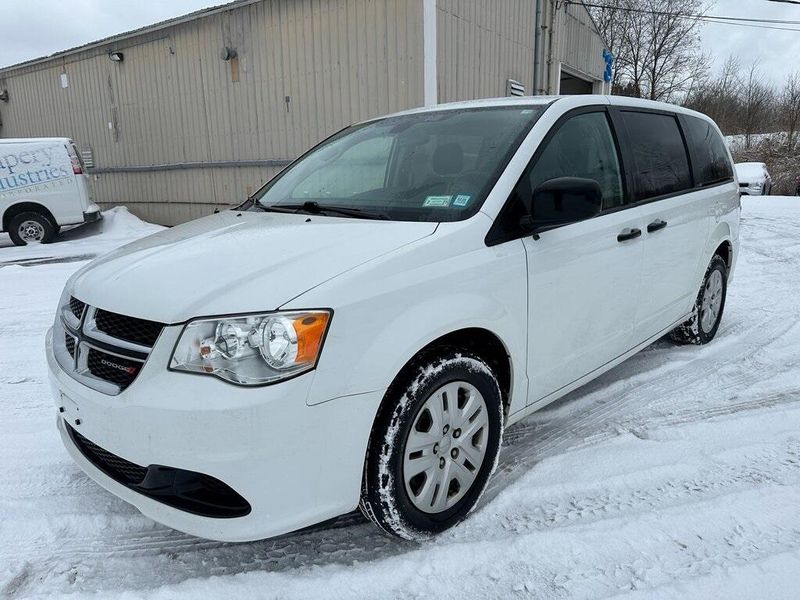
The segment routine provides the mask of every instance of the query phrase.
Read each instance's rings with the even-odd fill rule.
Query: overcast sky
[[[780,84],[788,72],[800,70],[800,31],[786,31],[729,25],[707,24],[703,30],[703,48],[713,54],[716,68],[731,54],[739,56],[743,65],[751,63],[755,59],[759,59],[765,72],[776,84]],[[800,5],[783,4],[764,0],[717,0],[710,14],[731,17],[742,17],[758,19],[776,19],[796,21],[800,22]],[[800,25],[775,25],[775,27],[784,27],[800,30]]]
[[[225,3],[220,0],[26,0],[0,0],[2,16],[0,23],[0,66],[5,66],[52,53],[193,11],[198,9]],[[723,62],[728,55],[737,54],[744,65],[760,57],[765,72],[776,83],[780,83],[788,71],[800,69],[800,32],[782,31],[736,26],[710,24],[705,26],[703,34],[703,47],[712,53],[717,65]],[[757,18],[773,18],[800,21],[800,5],[779,4],[763,0],[717,0],[711,14]]]

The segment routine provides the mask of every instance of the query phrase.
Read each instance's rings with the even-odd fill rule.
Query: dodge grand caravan
[[[584,96],[482,101],[411,111],[354,125],[330,137],[288,167],[240,207],[155,234],[93,261],[68,280],[46,343],[59,431],[71,456],[97,482],[159,522],[202,537],[238,541],[276,536],[359,508],[383,530],[410,539],[424,539],[456,524],[475,506],[496,466],[504,428],[605,372],[667,333],[678,343],[706,344],[717,334],[738,252],[740,204],[730,156],[715,124],[705,116],[674,106],[632,99]]]

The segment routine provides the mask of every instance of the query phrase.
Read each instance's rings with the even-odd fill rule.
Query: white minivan
[[[411,111],[354,125],[330,137],[289,166],[240,207],[165,230],[101,257],[78,271],[66,284],[46,346],[59,430],[70,456],[97,482],[159,522],[208,539],[243,541],[280,535],[359,508],[384,531],[409,539],[424,539],[454,525],[474,508],[497,464],[504,428],[610,369],[666,334],[679,343],[707,344],[717,332],[738,253],[740,203],[730,155],[714,122],[700,114],[668,104],[605,96],[482,100]]]
[[[95,221],[101,218],[100,208],[92,202],[91,190],[81,157],[73,141],[67,138],[0,139],[0,230],[8,233],[14,244],[19,245],[50,242],[62,227]]]

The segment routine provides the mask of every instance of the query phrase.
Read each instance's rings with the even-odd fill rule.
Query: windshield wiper
[[[389,216],[386,213],[365,211],[357,208],[326,205],[321,205],[315,201],[306,201],[301,204],[284,204],[264,206],[259,204],[263,210],[274,212],[283,212],[325,215],[333,214],[357,218],[383,220],[389,220]]]

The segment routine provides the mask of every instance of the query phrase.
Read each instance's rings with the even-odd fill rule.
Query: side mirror
[[[602,191],[598,182],[591,179],[582,178],[564,177],[549,180],[540,185],[533,193],[531,215],[523,219],[525,225],[532,229],[533,234],[562,225],[582,221],[598,215],[602,209]]]

